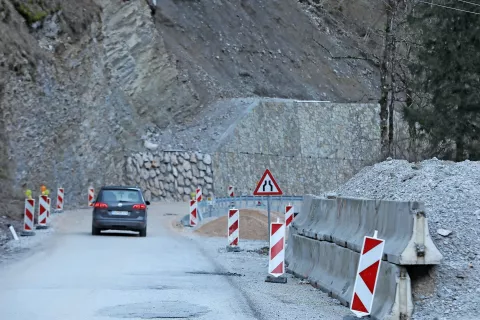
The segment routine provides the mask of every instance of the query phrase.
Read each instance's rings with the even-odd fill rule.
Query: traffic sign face
[[[269,170],[270,169],[266,169],[255,190],[253,194],[257,196],[282,195],[283,193],[273,176]]]

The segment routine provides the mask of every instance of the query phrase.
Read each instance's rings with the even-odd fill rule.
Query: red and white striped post
[[[365,236],[358,265],[357,274],[354,286],[352,298],[350,305],[350,309],[357,317],[361,317],[370,315],[372,308],[378,276],[382,259],[385,241],[377,238],[377,230],[375,230],[373,238]]]
[[[240,251],[239,242],[239,209],[231,208],[228,213],[228,229],[227,233],[228,237],[228,242],[227,251],[232,252],[236,252]]]
[[[230,185],[228,187],[228,197],[233,198],[234,198],[234,186]],[[229,207],[234,208],[235,204],[236,203],[232,200]]]
[[[26,233],[30,233],[34,231],[34,216],[35,200],[33,199],[25,199],[24,218],[24,226],[23,231]]]
[[[41,229],[43,228],[47,228],[47,219],[48,197],[44,195],[40,195],[42,196],[39,196],[39,200],[38,219],[38,223],[37,228]]]
[[[51,198],[49,197],[47,197],[47,205],[48,203],[47,210],[47,222],[48,224],[50,220],[51,206]]]
[[[64,203],[64,188],[58,188],[57,190],[57,194],[56,209],[60,211],[63,211]]]
[[[190,203],[190,222],[190,226],[192,227],[196,226],[198,222],[197,209],[197,203],[195,200],[191,200]]]
[[[88,206],[93,206],[94,196],[94,188],[92,187],[91,186],[88,190]]]
[[[269,260],[268,271],[269,275],[267,277],[266,282],[285,283],[287,282],[287,278],[284,276],[285,270],[285,235],[286,231],[285,224],[280,222],[278,218],[276,222],[271,223],[270,232],[270,237]]]
[[[196,189],[196,199],[197,203],[202,201],[202,190],[200,187]]]
[[[293,222],[294,216],[294,207],[289,203],[285,208],[285,219],[286,227],[290,227],[288,226]]]

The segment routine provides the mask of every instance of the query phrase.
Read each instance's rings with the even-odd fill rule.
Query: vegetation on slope
[[[405,110],[406,119],[414,126],[418,126],[420,134],[429,141],[429,150],[430,154],[457,161],[469,160],[480,160],[480,23],[480,14],[475,14],[477,7],[470,4],[453,1],[445,0],[440,2],[443,7],[437,6],[419,5],[416,11],[410,14],[409,21],[412,30],[416,30],[415,35],[418,45],[414,47],[416,58],[410,65],[412,77],[412,88],[416,93],[411,103]]]

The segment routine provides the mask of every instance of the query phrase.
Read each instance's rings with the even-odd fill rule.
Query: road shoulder
[[[259,315],[258,319],[270,319],[274,318],[279,320],[308,319],[339,320],[346,316],[351,314],[349,310],[343,306],[336,300],[331,298],[326,294],[313,287],[309,283],[287,274],[287,284],[277,284],[265,282],[268,270],[268,242],[263,240],[240,240],[241,252],[227,252],[226,247],[227,241],[226,237],[209,237],[193,232],[192,228],[181,226],[174,220],[169,223],[176,226],[171,229],[194,241],[199,250],[217,266],[217,271],[228,277],[230,281],[244,296],[251,306]]]

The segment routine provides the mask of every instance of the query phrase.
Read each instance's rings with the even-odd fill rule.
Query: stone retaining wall
[[[251,194],[266,168],[272,172],[284,194],[292,195],[317,194],[334,189],[344,183],[361,169],[380,160],[380,143],[379,104],[333,103],[289,100],[283,99],[269,99],[252,106],[224,135],[219,147],[213,153],[215,194],[226,193],[227,185],[233,185],[237,194],[246,193]]]
[[[127,158],[126,165],[126,179],[125,183],[129,185],[136,185],[141,187],[147,200],[186,201],[190,200],[190,193],[195,191],[197,187],[201,187],[203,196],[208,197],[213,195],[213,183],[212,160],[210,155],[196,152],[176,151],[156,151],[150,152],[137,153]]]

